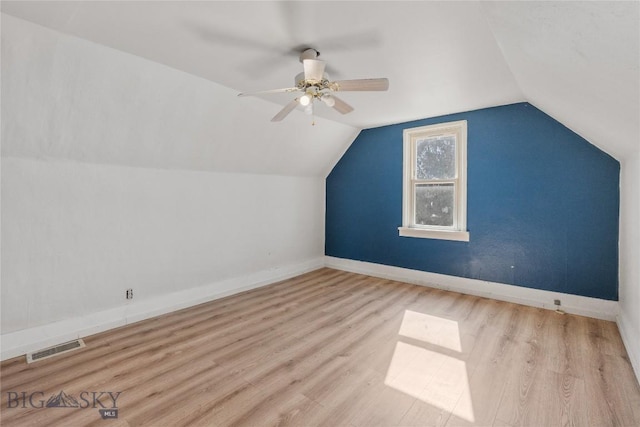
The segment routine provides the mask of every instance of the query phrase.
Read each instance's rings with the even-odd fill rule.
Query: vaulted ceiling
[[[164,2],[18,2],[4,1],[1,8],[4,13],[162,64],[211,81],[231,93],[292,86],[294,76],[302,70],[297,55],[302,47],[315,47],[328,64],[332,79],[389,77],[389,92],[345,93],[341,97],[355,107],[355,111],[345,116],[322,106],[316,109],[317,116],[340,124],[340,138],[352,138],[359,129],[522,101],[530,102],[618,159],[640,148],[640,11],[638,2],[366,2],[362,1],[344,2],[315,1],[303,2]],[[250,105],[250,114],[243,118],[244,126],[278,126],[278,140],[300,136],[300,124],[308,121],[302,112],[291,113],[298,117],[275,124],[267,122],[292,97],[286,93],[257,99],[226,97],[221,109]],[[344,147],[337,145],[322,157],[325,163],[334,161]]]

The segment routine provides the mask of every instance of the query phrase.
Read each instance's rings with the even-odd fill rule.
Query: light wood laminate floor
[[[539,309],[323,268],[289,280],[85,338],[86,348],[28,365],[22,357],[1,363],[1,426],[28,426],[45,425],[78,426],[284,425],[317,426],[636,426],[640,425],[640,390],[614,323]],[[33,405],[63,391],[82,406],[92,402],[92,392],[122,392],[116,399],[118,418],[102,420],[97,408],[31,408],[29,403],[8,409],[10,395],[16,405],[15,393],[34,393]],[[98,398],[106,408],[113,406],[107,394]]]

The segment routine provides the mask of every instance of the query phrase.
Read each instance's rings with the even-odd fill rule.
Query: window
[[[464,241],[469,241],[469,234],[466,229],[466,155],[467,121],[460,121],[407,129],[403,132],[404,144],[403,217],[403,223],[399,230],[400,236],[429,238]]]

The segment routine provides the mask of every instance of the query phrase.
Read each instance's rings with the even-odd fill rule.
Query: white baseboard
[[[122,306],[88,315],[64,320],[45,325],[4,334],[0,337],[1,347],[0,359],[4,360],[58,344],[77,339],[167,313],[280,281],[324,267],[324,258],[318,257],[304,262],[261,271],[247,276],[236,277],[207,285],[171,293],[143,301],[130,302]]]
[[[621,310],[618,315],[617,319],[617,323],[620,334],[626,349],[637,379],[640,383],[640,333],[628,319],[628,317],[625,312]]]
[[[246,276],[238,277],[157,297],[144,301],[133,302],[122,306],[85,316],[68,319],[40,326],[1,335],[0,359],[4,360],[43,348],[129,324],[156,316],[266,285],[312,271],[324,266],[341,270],[447,290],[554,310],[553,299],[561,299],[563,310],[570,313],[617,322],[636,373],[640,372],[640,349],[631,337],[638,336],[622,314],[618,317],[618,302],[528,288],[511,285],[426,272],[416,270],[324,256],[296,264],[262,271]]]
[[[566,312],[604,320],[615,321],[618,313],[618,302],[543,290],[528,288],[512,285],[427,272],[398,267],[325,256],[325,266],[331,268],[430,287],[458,292],[536,307],[555,310],[554,299],[560,299],[562,303],[561,309]]]

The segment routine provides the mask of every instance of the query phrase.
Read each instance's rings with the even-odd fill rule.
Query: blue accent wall
[[[326,181],[326,255],[387,265],[611,300],[618,300],[619,162],[527,102],[370,129],[363,130],[331,172]],[[457,120],[468,120],[468,209],[467,218],[470,242],[399,237],[397,227],[402,224],[403,129]]]

